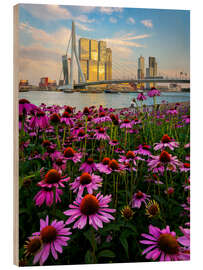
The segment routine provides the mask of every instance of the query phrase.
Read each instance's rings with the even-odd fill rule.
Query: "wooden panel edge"
[[[14,121],[13,126],[13,157],[14,161],[13,180],[13,263],[19,267],[19,153],[19,149],[18,151],[19,145],[19,136],[18,131],[19,133],[18,124],[18,99],[19,67],[19,42],[18,38],[19,34],[18,32],[19,20],[19,6],[15,5],[13,8],[13,117]]]

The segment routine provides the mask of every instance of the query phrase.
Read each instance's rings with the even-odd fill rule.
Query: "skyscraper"
[[[88,80],[88,62],[90,58],[90,40],[85,38],[80,38],[79,43],[79,59],[81,67],[82,70],[86,80]],[[81,79],[79,76],[79,81],[80,83]]]
[[[157,75],[157,65],[156,58],[154,57],[149,57],[149,66],[146,70],[146,77],[156,77]],[[146,86],[148,89],[152,87],[155,87],[155,83],[151,82],[152,83],[147,83]]]
[[[144,57],[140,56],[138,60],[138,75],[137,73],[138,81],[140,79],[144,79],[144,69],[145,65],[144,61]],[[142,82],[141,87],[144,87],[144,83],[143,84]]]
[[[112,52],[110,48],[106,48],[106,42],[104,41],[100,41],[83,38],[82,37],[79,41],[79,58],[81,66],[82,71],[87,81],[108,80],[112,80]],[[81,81],[81,78],[79,78],[79,81]]]
[[[106,46],[107,48],[106,43],[105,41],[100,41],[99,40],[98,45],[99,58],[98,60],[102,62],[106,62]]]
[[[154,57],[149,57],[149,67],[151,71],[150,72],[150,76],[153,77],[157,76],[157,67],[156,58]]]
[[[88,59],[98,61],[98,41],[96,40],[90,40],[89,42],[89,46],[90,58]]]
[[[105,71],[105,79],[108,80],[112,80],[112,50],[109,48],[107,48],[106,51],[106,56]]]
[[[89,60],[90,58],[89,52],[90,50],[90,40],[85,38],[80,38],[79,43],[79,59],[85,60]]]

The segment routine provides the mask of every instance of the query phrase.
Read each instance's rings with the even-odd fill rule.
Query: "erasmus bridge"
[[[87,88],[85,87],[92,85],[113,84],[130,83],[128,84],[134,85],[142,83],[169,83],[188,84],[190,83],[190,79],[183,78],[179,78],[157,77],[147,77],[143,79],[139,79],[135,78],[135,75],[132,75],[127,78],[120,79],[104,80],[90,81],[86,81],[85,77],[82,70],[78,54],[76,43],[76,39],[75,26],[74,21],[72,21],[72,29],[71,34],[65,56],[66,60],[67,68],[66,67],[68,78],[67,76],[65,80],[65,73],[64,75],[64,79],[66,83],[65,85],[62,85],[57,88],[60,89],[64,91],[65,92],[79,88]],[[76,82],[73,80],[74,76],[74,71],[76,70],[74,67],[74,57],[76,61],[76,69],[77,67],[79,77],[81,78],[80,81]],[[70,75],[68,75],[69,74],[68,69],[68,59],[67,61],[68,50],[71,45],[71,58],[69,58],[70,62]],[[130,70],[128,71],[132,73],[132,70],[128,69]],[[122,70],[124,65],[121,66]]]

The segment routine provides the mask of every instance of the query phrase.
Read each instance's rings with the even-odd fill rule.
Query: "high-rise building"
[[[157,75],[157,65],[156,58],[154,57],[149,57],[149,66],[146,70],[146,77],[156,77]],[[155,83],[151,82],[149,83],[147,83],[146,86],[149,90],[151,87],[155,87],[156,85]]]
[[[90,40],[89,42],[89,46],[90,58],[88,59],[98,61],[98,41],[96,40]]]
[[[106,51],[106,56],[105,71],[105,79],[108,80],[112,80],[112,50],[109,48],[107,48]]]
[[[90,58],[90,40],[85,38],[80,38],[79,43],[79,59],[85,60],[89,60]]]
[[[137,78],[140,79],[144,79],[144,67],[145,69],[144,57],[140,56],[138,60],[138,71]],[[141,87],[144,87],[144,83],[141,83]]]
[[[97,81],[98,79],[98,62],[94,60],[89,60],[88,63],[88,81]]]
[[[98,60],[102,62],[106,62],[106,46],[107,48],[106,43],[105,41],[99,41],[98,44],[98,49],[99,55]]]
[[[99,61],[98,62],[98,79],[99,81],[104,80],[105,80],[105,62]]]
[[[157,67],[156,58],[154,57],[149,57],[149,68],[151,68],[152,72],[151,70],[152,74],[153,75],[149,75],[153,77],[157,76]]]
[[[104,41],[100,41],[83,38],[82,37],[79,41],[79,58],[81,66],[82,71],[85,77],[86,81],[91,81],[104,80],[106,79],[111,80],[112,78],[112,52],[110,48],[106,48],[106,42]],[[79,78],[79,81],[81,81],[81,78]]]

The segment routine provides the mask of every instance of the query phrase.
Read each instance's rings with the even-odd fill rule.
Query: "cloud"
[[[109,21],[112,23],[117,23],[117,19],[113,17],[110,17]]]
[[[77,20],[84,23],[91,23],[95,22],[95,19],[90,19],[92,20],[88,19],[89,18],[85,15],[79,15],[81,16],[73,17],[74,20]]]
[[[115,7],[100,7],[100,9],[99,9],[101,13],[104,13],[110,15],[114,12],[119,12],[119,13],[123,11],[123,8]]]
[[[135,24],[135,20],[131,17],[129,17],[126,22],[130,24]]]
[[[129,41],[128,41],[121,39],[115,39],[111,38],[113,39],[103,39],[101,40],[105,40],[110,48],[112,44],[114,44],[118,46],[120,45],[126,47],[146,47],[143,45],[135,42]]]
[[[142,39],[150,37],[152,35],[146,34],[142,34],[144,35],[130,36],[130,35],[126,37],[121,38],[124,40],[129,40]]]
[[[76,9],[81,11],[82,12],[87,13],[91,12],[95,9],[97,8],[93,6],[77,6]]]
[[[93,31],[93,29],[86,26],[85,25],[78,22],[75,22],[75,25],[80,29],[84,31]]]
[[[56,48],[56,49],[60,47],[60,48],[65,50],[65,48],[69,39],[71,34],[71,30],[67,28],[63,27],[56,31],[52,33],[48,33],[45,31],[41,29],[36,28],[26,23],[21,23],[19,24],[19,28],[21,31],[20,33],[23,35],[28,35],[27,38],[29,37],[33,43],[41,43],[42,45],[46,45],[46,47],[52,47]]]
[[[68,10],[57,5],[31,4],[21,4],[20,6],[24,8],[27,11],[33,16],[42,20],[50,20],[67,19],[71,19],[72,17],[72,15]]]
[[[152,28],[153,26],[152,21],[150,20],[143,20],[140,22],[148,28]]]
[[[69,20],[67,19],[78,21],[84,23],[91,23],[95,21],[94,19],[88,19],[88,16],[87,16],[83,14],[78,16],[75,16],[67,9],[57,5],[48,5],[30,4],[21,4],[21,6],[25,9],[33,16],[41,20],[47,21],[46,20],[50,21],[63,20]]]

